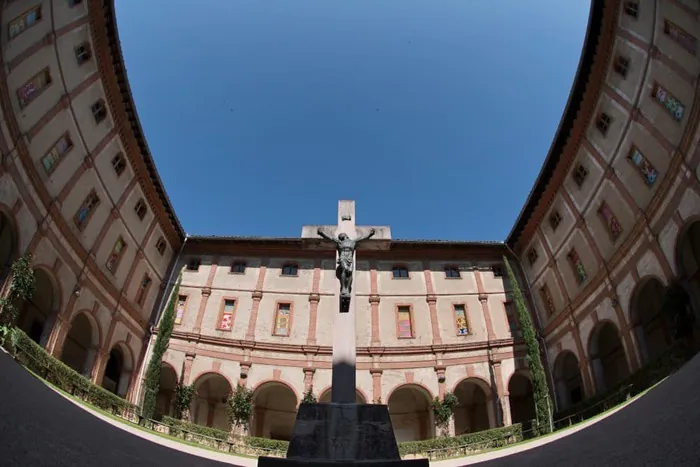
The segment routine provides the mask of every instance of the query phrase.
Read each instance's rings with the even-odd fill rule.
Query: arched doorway
[[[47,271],[38,267],[35,271],[35,290],[31,298],[20,302],[17,306],[19,310],[17,326],[27,334],[31,339],[44,346],[45,337],[48,333],[46,326],[52,316],[59,311],[59,297],[58,288],[54,279]]]
[[[129,350],[122,344],[117,344],[111,350],[105,368],[101,386],[119,396],[125,398],[128,392],[131,377],[133,369],[133,363]]]
[[[455,387],[454,394],[460,403],[454,410],[455,435],[458,435],[486,430],[494,426],[493,400],[490,387],[482,380],[475,378],[469,378],[462,381]]]
[[[700,219],[684,228],[678,239],[676,253],[676,261],[678,272],[681,282],[689,292],[691,300],[696,316],[700,313]]]
[[[512,423],[522,423],[524,429],[529,428],[529,422],[535,419],[536,417],[532,383],[528,377],[521,373],[514,373],[510,380],[508,387],[511,418]]]
[[[252,432],[254,436],[280,440],[290,440],[296,418],[297,408],[297,398],[293,390],[285,384],[277,382],[268,382],[259,386],[254,392],[254,413],[252,423],[253,427]]]
[[[434,437],[434,426],[431,405],[432,397],[425,389],[417,385],[407,384],[394,390],[388,400],[388,407],[397,442],[408,441],[415,441],[429,439]]]
[[[631,321],[641,356],[644,364],[652,362],[665,352],[672,343],[672,335],[668,321],[662,310],[665,288],[663,284],[656,278],[652,277],[640,283],[632,297],[630,309]]]
[[[624,348],[617,327],[611,322],[607,321],[599,324],[592,334],[589,346],[589,352],[592,369],[594,374],[597,393],[603,393],[612,389],[619,383],[629,376],[629,369]]]
[[[578,358],[570,351],[565,351],[557,356],[554,365],[554,380],[556,387],[556,393],[558,402],[559,410],[565,409],[580,402],[584,399],[584,388]]]
[[[90,378],[96,354],[99,347],[99,336],[91,321],[85,313],[78,313],[73,319],[70,324],[70,328],[63,345],[60,359],[67,365],[86,377]]]
[[[12,263],[18,256],[18,249],[17,232],[13,220],[3,212],[0,212],[0,291],[10,273]]]
[[[164,362],[163,363],[161,368],[159,390],[156,399],[156,416],[159,420],[163,415],[172,416],[172,411],[176,386],[178,381],[175,369],[170,365]]]
[[[328,387],[321,395],[318,399],[318,403],[330,403],[332,398],[332,389]],[[356,390],[356,404],[365,404],[367,403],[364,397],[360,392]]]
[[[225,377],[217,373],[208,373],[198,377],[194,384],[195,384],[196,395],[192,403],[190,411],[193,423],[225,431],[229,431],[229,424],[227,412],[227,400],[232,391],[232,387]]]

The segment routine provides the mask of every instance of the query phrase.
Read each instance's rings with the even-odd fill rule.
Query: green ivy
[[[316,403],[317,399],[313,392],[313,388],[309,388],[309,389],[306,393],[305,391],[302,401],[302,403]]]
[[[535,434],[541,434],[549,432],[551,427],[551,405],[545,373],[541,358],[540,349],[533,323],[524,298],[520,289],[519,284],[507,258],[504,255],[503,259],[506,267],[508,279],[513,291],[515,307],[527,349],[527,360],[533,386],[533,395],[535,406],[536,421]]]
[[[145,390],[143,402],[143,417],[150,419],[154,419],[156,408],[157,395],[160,389],[160,381],[163,357],[168,347],[174,324],[175,312],[181,281],[181,275],[177,281],[168,304],[158,326],[158,330],[151,357],[146,373],[144,387]]]
[[[174,415],[176,419],[182,419],[184,414],[190,408],[192,400],[196,392],[194,384],[190,385],[185,385],[180,382],[176,386],[174,391],[175,399],[173,404],[174,408]]]
[[[454,408],[460,403],[458,399],[452,392],[446,392],[441,400],[437,397],[435,397],[431,405],[434,416],[434,419],[436,426],[444,430],[448,427],[451,417],[452,417]]]
[[[0,298],[0,342],[5,340],[12,330],[13,324],[17,318],[18,311],[14,304],[18,300],[25,300],[31,298],[35,290],[36,284],[35,273],[31,266],[32,254],[27,254],[14,261],[11,267],[11,282],[8,293],[4,296]]]
[[[228,396],[227,403],[227,413],[230,424],[235,427],[246,427],[253,413],[253,392],[243,385],[239,384],[233,393]]]

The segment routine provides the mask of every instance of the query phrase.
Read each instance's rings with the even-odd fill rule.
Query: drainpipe
[[[144,355],[144,359],[138,379],[138,388],[136,400],[137,405],[141,400],[143,385],[143,377],[148,365],[147,360],[149,356],[153,342],[152,340],[153,330],[158,323],[162,315],[164,302],[169,295],[168,290],[172,282],[172,279],[177,265],[188,238],[190,237],[186,234],[182,245],[176,257],[167,282],[165,286],[165,289],[157,309],[157,313],[152,325],[148,331],[148,342],[146,351]]]
[[[507,243],[503,242],[507,249],[515,259],[518,264],[531,298],[532,305],[534,309],[537,326],[540,331],[543,329],[541,324],[538,310],[536,306],[530,282],[525,272],[519,257],[514,252]],[[547,347],[543,337],[539,331],[537,333],[538,339],[545,350],[544,355],[548,370],[547,373],[549,377],[549,380],[554,398],[554,403],[555,411],[558,410],[558,403],[555,383],[553,379],[553,370],[550,365]],[[552,422],[553,416],[550,412],[550,426]]]

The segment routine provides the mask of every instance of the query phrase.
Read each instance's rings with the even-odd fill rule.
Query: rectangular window
[[[397,318],[398,338],[413,338],[414,334],[412,324],[411,314],[411,310],[410,306],[399,306],[397,312]]]
[[[41,11],[41,6],[39,5],[29,10],[10,22],[8,27],[9,39],[12,39],[24,31],[37,23],[42,18]]]
[[[395,279],[405,279],[409,278],[409,273],[407,268],[402,266],[394,266],[392,269],[392,277]]]
[[[522,332],[520,331],[518,323],[513,304],[511,300],[504,302],[504,306],[506,315],[508,322],[509,327],[512,337],[522,337]]]
[[[143,305],[149,289],[152,283],[152,280],[148,274],[145,274],[139,286],[136,297],[136,303],[139,305]]]
[[[613,241],[617,240],[622,233],[622,228],[613,212],[607,204],[608,203],[603,202],[599,208],[598,213],[603,221]]]
[[[551,227],[554,232],[560,224],[562,220],[562,218],[558,211],[553,211],[550,216],[549,218],[549,222]]]
[[[624,78],[626,78],[628,73],[630,63],[628,58],[618,55],[615,59],[613,67],[615,72],[622,76]]]
[[[66,133],[60,137],[45,156],[41,160],[42,165],[47,175],[51,175],[61,160],[73,147],[72,141],[67,133]]]
[[[298,276],[298,265],[293,263],[290,263],[283,266],[281,274],[284,276]]]
[[[612,122],[612,117],[605,113],[601,113],[598,117],[596,122],[596,126],[603,136],[607,135],[608,130]]]
[[[466,313],[466,306],[462,304],[454,305],[455,322],[457,331],[457,335],[469,335],[469,330],[468,321]]]
[[[494,275],[494,277],[502,277],[503,275],[503,268],[499,265],[495,265],[491,268]]]
[[[30,104],[40,93],[50,85],[52,81],[50,73],[48,68],[46,68],[34,76],[17,90],[17,95],[20,107],[24,108]]]
[[[234,274],[245,274],[246,264],[245,262],[234,262],[231,267],[231,271],[230,272]]]
[[[658,84],[655,84],[652,92],[652,96],[659,104],[663,106],[676,121],[680,121],[684,114],[685,109],[684,105],[664,88]]]
[[[534,265],[538,258],[538,254],[536,249],[535,248],[531,248],[527,254],[528,262],[530,266]]]
[[[99,100],[91,106],[91,112],[96,124],[98,124],[105,120],[107,116],[107,110],[105,104],[103,100]]]
[[[93,214],[100,202],[99,198],[93,189],[88,195],[74,216],[74,220],[79,230],[83,230],[87,224],[92,214]]]
[[[697,39],[670,21],[664,20],[664,33],[677,43],[692,55],[695,55],[697,51]]]
[[[181,324],[186,309],[187,299],[188,297],[185,295],[179,295],[178,300],[176,306],[175,315],[175,319],[174,324]]]
[[[147,208],[144,200],[143,199],[139,199],[134,208],[137,216],[140,220],[143,220],[147,213]]]
[[[126,167],[126,161],[122,153],[117,153],[112,159],[111,163],[115,172],[118,178],[123,173]]]
[[[567,258],[571,266],[578,283],[583,284],[587,279],[587,275],[585,269],[581,260],[576,250],[572,249],[567,255]]]
[[[624,10],[627,15],[633,18],[638,18],[639,7],[639,3],[636,1],[627,1],[624,5]]]
[[[291,313],[291,303],[279,303],[277,307],[275,319],[274,335],[279,336],[286,337],[290,335]]]
[[[106,264],[106,268],[111,272],[115,272],[122,257],[126,246],[124,239],[121,237],[119,237],[114,246],[107,260]]]
[[[586,167],[581,164],[579,164],[576,168],[572,174],[572,177],[574,181],[579,188],[583,185],[589,173]]]
[[[445,267],[445,274],[446,278],[454,279],[462,277],[458,268],[453,266],[447,266],[449,267]]]
[[[549,316],[553,315],[556,312],[553,300],[551,294],[547,285],[545,284],[540,288],[540,292],[541,298],[545,306]]]
[[[167,245],[165,239],[162,237],[160,237],[157,242],[156,244],[156,248],[159,254],[162,256],[164,255],[166,248]]]
[[[639,149],[633,146],[628,155],[628,160],[635,166],[647,185],[652,187],[659,174],[653,166],[643,155],[639,150]]]
[[[199,258],[192,258],[194,259],[190,259],[188,263],[187,262],[186,270],[191,271],[198,271],[201,261]]]
[[[83,43],[75,48],[75,54],[78,65],[81,65],[90,60],[91,54],[90,48],[88,43]]]
[[[235,300],[231,299],[224,299],[222,306],[221,316],[218,324],[217,329],[230,331],[232,328],[234,311],[235,307]]]

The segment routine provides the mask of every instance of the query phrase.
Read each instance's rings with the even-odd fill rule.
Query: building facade
[[[502,256],[513,257],[543,342],[551,390],[560,409],[607,389],[663,352],[670,342],[669,326],[659,314],[661,295],[671,283],[681,283],[696,313],[700,306],[700,142],[698,98],[700,5],[696,0],[593,0],[581,60],[565,112],[537,180],[508,238],[502,243],[390,241],[386,250],[361,252],[355,284],[358,304],[358,400],[388,403],[399,440],[423,439],[435,435],[429,406],[432,398],[453,390],[460,400],[452,430],[459,434],[527,419],[532,416],[531,389],[517,323],[510,308],[510,286],[502,276]],[[29,252],[38,277],[35,297],[20,306],[19,327],[58,358],[98,383],[133,401],[139,401],[142,369],[172,278],[182,271],[177,323],[164,365],[160,410],[167,413],[175,382],[181,380],[199,387],[191,415],[196,423],[225,427],[224,397],[239,382],[255,390],[256,411],[250,426],[253,435],[288,438],[297,404],[309,389],[322,400],[329,400],[332,317],[337,309],[333,250],[307,248],[307,239],[186,238],[160,180],[138,120],[123,64],[112,0],[6,0],[0,3],[2,66],[0,81],[0,276],[6,289],[10,263]]]

